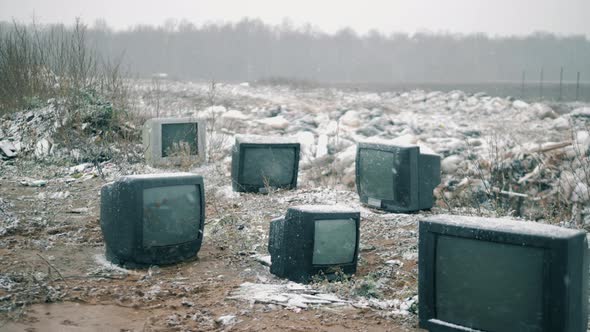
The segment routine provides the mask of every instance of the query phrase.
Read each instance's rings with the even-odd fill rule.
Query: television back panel
[[[420,327],[433,331],[586,331],[588,312],[588,245],[585,232],[536,223],[501,219],[439,215],[421,220],[419,228],[419,309]]]
[[[184,162],[204,162],[206,159],[206,120],[193,118],[154,118],[146,121],[143,127],[142,138],[147,163],[153,166],[162,166],[179,165]]]
[[[272,137],[249,135],[238,135],[232,152],[232,165],[231,169],[233,190],[240,192],[249,192],[266,193],[269,188],[273,188],[292,189],[297,187],[298,172],[300,153],[300,144],[295,138],[283,137]]]
[[[268,250],[271,255],[272,265],[271,263],[270,272],[278,276],[283,277],[285,273],[286,248],[284,244],[284,229],[285,222],[284,218],[278,218],[272,220],[270,225],[269,238]]]
[[[431,209],[434,204],[433,190],[439,185],[441,181],[440,156],[428,154],[420,154],[418,159],[419,179],[419,210]]]

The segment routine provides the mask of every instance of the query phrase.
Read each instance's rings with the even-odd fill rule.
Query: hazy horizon
[[[380,0],[367,0],[360,3],[343,3],[333,0],[317,3],[307,0],[285,3],[279,3],[269,0],[259,0],[244,2],[221,0],[217,2],[170,0],[164,6],[158,1],[124,1],[105,0],[100,2],[65,0],[48,2],[40,0],[26,0],[15,2],[0,0],[0,21],[16,21],[26,23],[34,20],[42,24],[60,23],[71,24],[78,18],[91,26],[102,19],[114,30],[123,30],[139,25],[161,26],[169,22],[189,22],[198,26],[209,23],[235,23],[245,18],[259,19],[265,24],[280,25],[286,22],[296,27],[309,25],[320,31],[332,34],[347,27],[362,35],[374,30],[386,35],[395,32],[411,34],[422,32],[453,34],[466,34],[483,33],[490,36],[523,36],[542,31],[562,36],[579,35],[590,37],[590,26],[585,15],[590,12],[590,1],[582,0],[549,1],[521,0],[516,3],[506,0],[493,1],[453,0],[431,3],[425,0],[408,2]]]

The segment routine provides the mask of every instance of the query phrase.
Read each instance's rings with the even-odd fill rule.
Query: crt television
[[[231,170],[233,191],[242,192],[253,192],[266,193],[269,188],[273,188],[292,189],[297,187],[298,174],[300,154],[300,144],[296,138],[280,137],[272,137],[249,135],[237,135],[232,152],[232,163]]]
[[[419,226],[419,325],[430,331],[499,331],[503,332],[520,331],[586,331],[588,311],[588,246],[585,232],[532,222],[517,221],[505,219],[440,215],[421,220]]]
[[[202,242],[205,213],[204,185],[202,176],[188,173],[171,173],[167,174],[149,174],[124,176],[102,187],[101,196],[100,223],[106,247],[106,258],[116,264],[132,266],[171,264],[194,257],[199,250]]]
[[[148,120],[144,123],[142,135],[145,158],[149,165],[156,166],[178,165],[185,161],[194,162],[204,162],[206,159],[206,124],[204,119],[188,118],[153,118]]]
[[[411,145],[406,146],[364,142],[359,142],[357,146],[356,163],[356,186],[361,202],[370,206],[392,212],[408,212],[432,208],[434,203],[433,190],[440,182],[440,156],[431,154],[422,154],[419,147]]]
[[[341,206],[308,205],[289,208],[284,218],[278,218],[271,221],[268,248],[271,258],[271,264],[270,271],[277,276],[297,282],[308,283],[314,276],[318,275],[331,279],[337,276],[337,272],[351,275],[356,272],[359,240],[360,212]]]

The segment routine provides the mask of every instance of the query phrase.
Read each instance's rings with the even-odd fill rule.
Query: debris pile
[[[177,115],[203,116],[210,119],[232,120],[216,122],[216,131],[226,136],[226,144],[216,152],[221,154],[220,160],[228,163],[232,139],[234,134],[259,134],[297,137],[301,144],[300,183],[312,186],[327,186],[349,190],[355,187],[354,163],[356,142],[363,140],[419,145],[424,150],[440,154],[443,182],[436,192],[439,206],[446,208],[467,206],[497,210],[535,220],[562,221],[582,222],[588,201],[586,190],[590,183],[585,177],[589,144],[588,123],[590,119],[590,107],[582,103],[530,103],[512,98],[493,97],[483,93],[468,94],[461,91],[452,91],[447,93],[422,91],[374,93],[323,88],[303,89],[280,87],[233,85],[218,85],[215,90],[216,100],[223,101],[225,106],[211,106],[202,110],[178,111],[178,99],[171,104],[161,103],[162,112],[170,116]],[[171,82],[166,86],[168,95],[182,94],[188,100],[197,99],[207,93],[207,85],[175,83]],[[560,210],[552,214],[546,211],[558,205]]]
[[[6,201],[0,196],[0,236],[4,236],[13,233],[19,226],[19,221],[13,213],[8,210],[11,208],[11,204]]]
[[[590,140],[587,129],[590,109],[582,104],[543,104],[455,91],[447,93],[418,91],[374,93],[328,89],[300,89],[243,85],[217,85],[213,97],[205,84],[169,82],[163,89],[158,111],[160,116],[201,116],[210,120],[206,142],[216,154],[208,163],[189,170],[205,177],[207,223],[199,259],[172,266],[153,266],[146,270],[129,270],[111,265],[105,260],[99,221],[100,186],[122,175],[165,171],[143,165],[138,140],[108,140],[110,134],[119,135],[126,124],[105,131],[103,120],[109,117],[108,107],[100,106],[93,119],[64,112],[55,106],[5,116],[0,126],[0,259],[0,307],[0,313],[27,304],[59,299],[67,301],[114,304],[135,309],[155,309],[149,325],[178,329],[189,327],[228,329],[264,321],[268,330],[279,329],[277,317],[289,316],[315,323],[322,320],[337,324],[340,316],[317,318],[321,311],[335,312],[337,308],[370,308],[356,311],[347,324],[382,324],[381,318],[405,326],[416,326],[418,259],[418,220],[423,216],[453,209],[452,213],[494,215],[511,213],[538,220],[583,222],[590,217],[588,186]],[[305,204],[341,204],[361,211],[360,254],[356,276],[329,283],[319,279],[309,285],[288,284],[269,273],[267,258],[269,220],[283,215],[289,206]],[[410,214],[387,213],[361,205],[354,189],[356,143],[363,140],[419,145],[422,151],[438,153],[442,160],[442,183],[436,190],[438,201],[433,210]],[[271,191],[266,195],[232,192],[230,175],[231,147],[236,134],[296,136],[302,145],[298,189]],[[146,114],[157,113],[145,99],[139,83],[136,95]],[[47,262],[31,257],[31,252],[46,252]],[[54,276],[58,269],[65,278]],[[239,301],[221,301],[227,297]]]
[[[247,282],[240,285],[240,287],[232,292],[228,298],[244,300],[254,303],[272,304],[288,308],[300,308],[304,309],[310,306],[328,305],[339,306],[350,304],[349,301],[342,300],[332,294],[322,294],[308,286],[290,282],[286,284],[260,284]]]
[[[380,300],[372,298],[367,299],[347,300],[342,299],[335,295],[330,293],[323,293],[319,291],[312,286],[304,285],[290,282],[285,284],[266,284],[245,282],[236,289],[231,292],[227,299],[247,301],[252,304],[257,303],[274,306],[282,307],[296,311],[313,307],[329,306],[332,307],[341,307],[372,308],[389,311],[393,314],[400,315],[416,314],[418,299],[417,295],[401,300],[396,299],[390,300]]]
[[[114,121],[112,114],[107,116],[103,109],[109,107],[90,104],[71,112],[63,105],[51,99],[48,105],[40,109],[24,111],[5,115],[2,119],[0,126],[0,161],[7,161],[15,158],[26,157],[38,160],[47,160],[55,163],[88,161],[93,162],[100,162],[120,157],[126,160],[137,161],[141,160],[141,147],[138,143],[139,133],[135,126],[129,122]]]

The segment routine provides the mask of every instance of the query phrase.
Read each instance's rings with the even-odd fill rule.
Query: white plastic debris
[[[219,324],[225,326],[229,325],[233,325],[237,323],[237,319],[235,315],[225,315],[218,317],[215,321]]]
[[[25,179],[20,182],[22,186],[39,187],[43,187],[47,185],[47,181],[45,180],[39,180]]]

